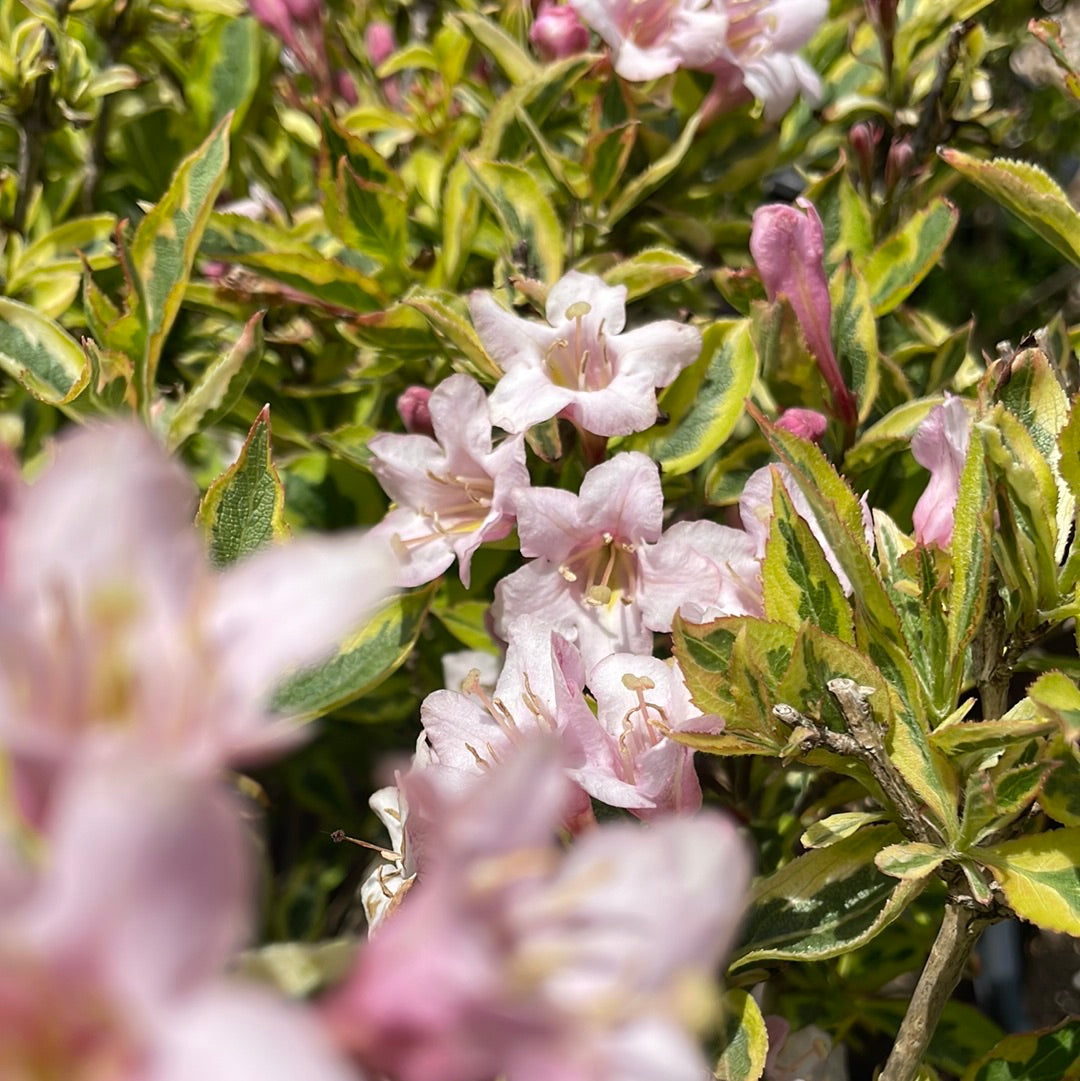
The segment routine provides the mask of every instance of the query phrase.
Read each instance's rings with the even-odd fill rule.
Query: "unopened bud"
[[[407,388],[397,399],[397,409],[407,433],[433,436],[434,432],[429,404],[432,392],[429,388],[417,384]]]
[[[890,147],[886,160],[885,179],[887,188],[891,190],[901,180],[907,177],[912,171],[915,161],[914,152],[909,139],[905,137],[898,140],[894,140]]]
[[[396,43],[392,29],[387,23],[380,21],[374,21],[368,25],[365,35],[365,44],[369,59],[373,67],[379,67],[396,49]]]
[[[589,31],[581,22],[573,8],[543,0],[529,33],[529,39],[540,56],[549,62],[572,56],[585,51],[589,43]]]
[[[873,123],[866,121],[860,121],[852,126],[849,132],[848,137],[860,175],[866,184],[873,177],[877,146],[881,139],[882,129]]]
[[[789,432],[800,438],[817,444],[824,434],[827,427],[827,418],[815,410],[797,407],[788,409],[776,420],[776,427]]]
[[[285,6],[294,22],[304,24],[313,24],[320,21],[323,7],[322,0],[284,0]]]

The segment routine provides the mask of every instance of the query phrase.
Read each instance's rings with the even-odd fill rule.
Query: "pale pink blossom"
[[[668,632],[677,610],[696,620],[727,614],[760,613],[760,588],[757,581],[757,560],[750,540],[740,531],[708,522],[679,523],[661,537],[664,504],[657,464],[641,453],[625,451],[587,472],[578,495],[556,488],[534,488],[517,494],[518,526],[522,553],[532,561],[499,582],[492,611],[496,631],[505,637],[512,621],[527,616],[542,617],[551,627],[578,645],[588,669],[613,652],[652,653],[652,631]]]
[[[356,1078],[305,1012],[262,991],[224,979],[224,966],[246,935],[254,882],[247,833],[235,802],[209,783],[194,784],[157,771],[112,770],[78,774],[61,794],[38,860],[16,891],[0,889],[0,1076],[6,1079],[63,1078],[73,1081],[229,1081],[242,1076],[271,1081],[348,1081]]]
[[[728,19],[724,55],[707,68],[717,77],[711,95],[736,105],[740,97],[749,96],[762,101],[766,118],[776,119],[785,112],[800,92],[813,103],[821,97],[821,80],[807,62],[796,54],[806,45],[828,14],[828,0],[724,0],[724,8]]]
[[[656,388],[666,386],[700,354],[702,339],[697,328],[666,319],[624,333],[626,286],[609,287],[598,277],[571,271],[549,290],[546,307],[547,325],[521,318],[501,307],[489,293],[475,292],[469,300],[473,322],[484,347],[505,373],[492,392],[490,400],[492,423],[516,433],[556,416],[566,417],[584,431],[604,437],[646,430],[657,420]]]
[[[674,661],[667,663],[654,657],[615,653],[598,663],[587,675],[589,689],[596,702],[595,716],[581,695],[572,703],[570,724],[585,731],[582,742],[589,746],[589,733],[600,730],[602,755],[591,753],[584,768],[570,774],[591,796],[609,805],[630,809],[637,817],[652,818],[662,812],[692,812],[701,806],[701,790],[694,767],[692,749],[669,738],[672,731],[719,732],[724,724],[719,718],[702,714],[692,702],[681,672]]]
[[[52,462],[33,485],[14,483],[4,499],[0,577],[0,742],[8,748],[21,807],[30,820],[40,821],[58,775],[81,761],[120,757],[169,761],[178,768],[206,772],[266,755],[297,741],[296,726],[268,711],[272,693],[291,669],[320,660],[369,613],[386,590],[389,552],[359,535],[302,540],[265,550],[219,573],[212,570],[193,520],[196,495],[186,475],[142,429],[128,423],[89,429],[57,442]]]
[[[774,204],[758,207],[753,216],[750,249],[770,301],[783,296],[789,301],[830,392],[835,416],[849,433],[853,433],[858,421],[856,399],[844,381],[833,347],[831,332],[831,300],[824,265],[824,234],[822,222],[813,204],[800,197],[796,205]]]
[[[466,679],[461,691],[445,690],[430,693],[421,705],[421,722],[440,771],[452,770],[461,776],[478,777],[512,755],[520,744],[542,735],[558,739],[568,769],[583,766],[587,755],[576,731],[568,730],[565,704],[580,695],[585,679],[580,653],[543,619],[520,619],[509,629],[507,656],[493,692],[489,695],[480,684],[479,671]],[[590,815],[589,799],[579,790],[569,810],[567,822],[573,826]],[[598,734],[587,732],[588,736],[596,743]]]
[[[613,68],[621,77],[630,81],[646,81],[669,74],[681,68],[704,70],[725,56],[728,24],[727,5],[721,0],[571,0],[571,4],[582,18],[611,47]]]
[[[442,382],[433,392],[428,402],[434,437],[382,433],[370,439],[374,475],[396,504],[371,534],[391,542],[398,557],[397,585],[416,586],[436,578],[457,558],[462,582],[469,586],[471,558],[481,544],[506,537],[514,526],[513,490],[529,484],[523,437],[509,437],[495,447],[492,438],[492,424],[483,390],[473,378],[459,373]]]
[[[555,61],[586,51],[589,43],[589,31],[581,22],[572,6],[542,0],[529,33],[529,39],[540,56],[547,61]]]
[[[443,807],[439,855],[396,913],[361,952],[349,979],[325,1005],[326,1023],[363,1066],[403,1081],[484,1081],[500,1075],[511,1081],[699,1081],[709,1070],[680,1010],[690,986],[705,990],[734,935],[751,871],[746,851],[730,821],[718,815],[657,817],[647,830],[630,823],[602,825],[577,840],[565,856],[551,842],[552,833],[565,816],[567,783],[561,762],[545,745],[530,745],[494,770],[463,799]]]
[[[911,448],[916,461],[931,472],[930,480],[915,506],[913,513],[915,538],[920,545],[947,547],[952,539],[955,507],[958,499],[960,479],[969,446],[972,420],[963,399],[948,394],[944,403],[931,409],[912,439]]]

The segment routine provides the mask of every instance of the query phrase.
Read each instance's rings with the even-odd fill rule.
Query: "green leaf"
[[[1028,689],[1028,697],[1034,704],[1039,715],[1059,724],[1065,740],[1075,745],[1080,739],[1080,688],[1067,676],[1060,672],[1053,671],[1042,674]]]
[[[134,272],[138,279],[137,308],[145,337],[141,356],[136,358],[135,380],[137,397],[145,406],[151,396],[158,362],[165,339],[177,315],[201,238],[224,180],[229,158],[229,120],[226,116],[199,147],[179,165],[165,194],[140,222],[131,246],[130,255]]]
[[[1045,781],[1053,768],[1053,763],[1037,762],[1020,765],[1008,765],[1009,759],[1005,759],[1000,765],[988,770],[974,772],[969,778],[966,786],[963,818],[957,846],[962,849],[970,849],[988,836],[1015,820],[1039,795]],[[978,858],[978,851],[972,854]]]
[[[436,602],[432,607],[432,613],[465,648],[498,654],[499,650],[487,629],[486,618],[490,606],[486,601],[476,600],[464,600],[452,605]]]
[[[692,144],[697,131],[703,119],[703,115],[699,110],[690,117],[678,139],[672,144],[667,151],[622,187],[618,196],[608,209],[605,224],[611,227],[663,183],[680,164]]]
[[[769,1045],[768,1036],[764,1020],[756,1002],[745,990],[733,989],[726,992],[723,998],[722,1015],[718,1042],[723,1049],[712,1074],[719,1081],[759,1081],[764,1071]]]
[[[1059,466],[1062,477],[1068,485],[1075,499],[1080,499],[1080,403],[1080,394],[1073,399],[1068,416],[1058,435],[1059,453]]]
[[[801,961],[817,960],[846,954],[868,942],[898,916],[924,885],[918,881],[898,881],[878,871],[873,859],[885,845],[895,843],[900,835],[893,825],[871,826],[826,848],[812,850],[759,881],[753,889],[743,931],[743,940],[730,967],[737,969],[771,959]]]
[[[511,163],[464,157],[479,193],[500,224],[508,253],[523,243],[528,246],[529,259],[537,265],[545,282],[552,285],[562,276],[563,258],[563,241],[561,224],[549,198],[542,190],[535,176],[522,166]]]
[[[1043,239],[1076,265],[1080,266],[1080,216],[1058,184],[1043,169],[1029,163],[1002,158],[983,161],[953,148],[943,148],[938,153],[948,164],[1014,214]]]
[[[922,209],[917,211],[895,232],[879,245],[865,265],[865,272],[875,315],[880,316],[890,312],[909,296],[933,268],[944,251],[955,229],[958,219],[958,210],[944,198],[938,198]]]
[[[90,375],[90,366],[82,348],[58,324],[44,317],[33,308],[14,300],[0,297],[0,368],[17,381],[34,397],[51,405],[65,404],[78,396],[86,386]]]
[[[881,822],[885,817],[884,812],[841,812],[829,816],[807,828],[800,838],[800,844],[806,848],[824,848],[853,835],[865,826]]]
[[[773,510],[761,573],[764,590],[765,618],[799,629],[806,620],[825,633],[836,637],[849,644],[854,644],[855,638],[851,608],[840,583],[807,523],[799,516],[778,473],[773,472]]]
[[[541,73],[541,69],[522,47],[498,25],[480,15],[466,12],[457,12],[456,16],[468,29],[485,51],[492,56],[512,84],[518,85],[537,78]]]
[[[289,678],[274,696],[272,706],[275,711],[302,720],[311,719],[325,714],[371,691],[396,670],[411,652],[425,620],[437,583],[396,597],[381,608],[364,627],[342,644],[337,655],[323,663]]]
[[[166,443],[171,452],[200,429],[211,426],[228,413],[238,402],[260,361],[263,349],[263,312],[259,312],[251,317],[234,346],[207,367],[176,409],[169,422]]]
[[[1032,718],[1019,718],[993,719],[943,724],[931,732],[930,739],[934,747],[951,757],[967,754],[991,752],[1012,744],[1022,743],[1055,730],[1054,722],[1040,717]]]
[[[246,16],[238,18],[224,18],[214,21],[206,32],[200,35],[189,81],[185,85],[185,99],[189,104],[201,130],[205,130],[232,113],[231,129],[235,132],[241,125],[259,85],[260,30],[254,18]]]
[[[283,519],[284,489],[271,457],[271,435],[269,407],[265,406],[254,422],[235,463],[210,485],[200,504],[197,519],[208,537],[210,561],[219,568],[228,565],[287,535],[288,529]]]
[[[601,276],[609,286],[624,285],[627,289],[627,300],[632,301],[665,286],[692,278],[700,272],[702,265],[675,251],[661,247],[646,249],[631,257],[620,261],[603,272]]]
[[[982,626],[992,566],[992,546],[994,495],[985,459],[985,448],[981,433],[976,429],[972,433],[964,466],[960,477],[958,498],[954,512],[954,526],[952,546],[953,568],[947,603],[948,656],[951,662],[952,679],[948,681],[951,701],[955,701],[964,673],[964,658],[967,647]]]
[[[466,363],[466,367],[484,381],[495,381],[502,377],[502,371],[485,350],[471,323],[456,309],[457,299],[453,294],[433,291],[411,291],[401,302],[422,314],[429,323],[437,338],[451,349],[451,357],[460,356]]]
[[[858,410],[860,421],[869,416],[877,396],[879,383],[879,353],[876,322],[866,281],[847,259],[833,274],[829,284],[832,307],[831,335],[837,357],[845,383],[854,393],[858,402]]]
[[[660,407],[670,418],[668,423],[631,437],[620,444],[626,449],[639,450],[658,460],[667,475],[680,475],[696,468],[723,444],[742,417],[744,401],[750,392],[758,370],[746,320],[724,320],[713,324],[704,331],[702,355],[678,376],[659,398]]]
[[[1073,827],[1031,836],[976,850],[973,854],[993,870],[1007,902],[1020,917],[1048,930],[1080,937],[1080,828]]]
[[[1055,757],[1058,765],[1048,776],[1039,795],[1040,806],[1051,818],[1065,826],[1080,826],[1080,763],[1072,753],[1066,751],[1062,748]]]
[[[961,1081],[1076,1081],[1080,1076],[1080,1021],[1067,1021],[1058,1027],[1031,1033],[1007,1036],[996,1044],[991,1051],[969,1066]]]
[[[839,162],[830,172],[814,183],[804,193],[806,198],[814,204],[822,221],[825,239],[825,265],[829,268],[838,267],[851,255],[859,266],[873,249],[873,229],[870,209],[854,187],[845,155],[841,153]]]
[[[879,870],[892,877],[904,880],[921,880],[926,878],[936,870],[949,856],[948,851],[938,846],[919,842],[906,842],[887,846],[875,855],[875,863]]]

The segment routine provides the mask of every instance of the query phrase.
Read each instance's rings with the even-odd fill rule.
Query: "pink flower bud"
[[[529,33],[529,39],[540,56],[549,62],[565,58],[586,51],[589,43],[589,31],[580,21],[575,11],[570,7],[543,0]]]
[[[396,43],[392,29],[386,22],[376,21],[369,24],[365,33],[365,44],[372,67],[379,67],[396,49]]]
[[[906,178],[912,171],[916,161],[910,140],[905,137],[893,141],[889,149],[886,161],[885,178],[887,188],[892,189],[900,180]]]
[[[827,425],[827,418],[815,410],[795,407],[786,410],[776,421],[776,427],[789,432],[800,438],[816,443],[820,441],[825,432]]]
[[[431,414],[429,404],[432,392],[429,388],[417,384],[407,388],[397,399],[397,410],[408,433],[434,436]]]
[[[292,16],[285,0],[250,0],[249,7],[252,16],[263,26],[287,44],[296,39],[292,23]]]
[[[355,81],[347,71],[342,70],[335,73],[334,82],[335,88],[338,94],[345,102],[351,106],[357,105],[359,101],[359,95]]]
[[[322,9],[322,0],[285,0],[285,5],[291,18],[297,23],[306,24],[318,23],[321,19]]]

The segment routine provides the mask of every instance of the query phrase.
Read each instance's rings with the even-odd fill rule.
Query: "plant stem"
[[[981,931],[977,913],[961,905],[950,903],[946,905],[942,923],[901,1025],[892,1051],[878,1081],[913,1081],[941,1015],[959,979]]]

